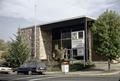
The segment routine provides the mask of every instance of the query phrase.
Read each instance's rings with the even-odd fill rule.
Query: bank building
[[[91,27],[93,22],[94,24],[95,19],[93,18],[84,16],[84,17],[73,18],[59,21],[54,22],[45,24],[38,25],[34,26],[23,28],[21,28],[20,33],[21,31],[22,38],[23,38],[26,43],[27,41],[28,46],[30,50],[30,54],[31,56],[44,61],[48,61],[52,60],[56,61],[62,59],[68,59],[69,61],[73,61],[80,60],[87,61],[98,60],[102,58],[101,56],[97,56],[97,55],[93,53],[92,48],[92,38]],[[36,49],[33,48],[37,47],[36,48]]]

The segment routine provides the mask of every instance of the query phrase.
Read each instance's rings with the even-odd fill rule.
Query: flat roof
[[[68,23],[69,25],[71,23],[72,24],[74,20],[76,23],[83,20],[84,19],[86,19],[88,21],[95,21],[97,19],[92,17],[86,16],[78,16],[80,17],[75,17],[67,18],[60,20],[58,20],[50,22],[44,23],[45,24],[40,24],[36,25],[37,28],[38,27],[47,27],[45,26],[50,27],[55,26]],[[24,29],[28,29],[34,27],[35,25],[31,25],[33,26],[24,27],[26,28],[20,28],[23,30]]]
[[[78,17],[65,18],[60,20],[52,21],[42,24],[40,25],[45,25],[50,24],[63,22],[71,20],[74,20],[83,18],[87,18],[88,21],[93,21],[97,19],[89,16],[76,16]]]
[[[81,17],[76,17],[78,18],[75,17],[71,18],[58,21],[49,23],[42,25],[39,26],[42,28],[50,29],[62,27],[67,27],[81,24],[82,23],[88,22],[91,21],[95,21],[95,19],[85,16]]]

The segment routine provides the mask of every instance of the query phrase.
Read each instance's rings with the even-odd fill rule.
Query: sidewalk
[[[46,72],[46,74],[63,74],[71,76],[80,76],[78,75],[83,76],[94,76],[107,75],[111,75],[120,74],[120,63],[115,64],[111,64],[111,70],[109,73],[107,70],[107,62],[94,62],[96,66],[96,67],[89,69],[80,71],[72,72],[65,73],[61,72]]]

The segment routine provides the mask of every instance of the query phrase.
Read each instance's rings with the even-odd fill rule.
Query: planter
[[[61,68],[62,72],[66,73],[69,72],[69,61],[63,61],[61,65]]]

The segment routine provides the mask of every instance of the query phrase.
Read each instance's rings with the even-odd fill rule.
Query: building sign
[[[84,43],[80,43],[83,41],[79,40],[72,40],[72,48],[77,48],[84,47]]]
[[[79,48],[84,47],[84,31],[74,31],[76,32],[72,32],[72,48]]]
[[[77,51],[77,56],[84,56],[84,48],[78,48]]]
[[[71,40],[72,44],[72,48],[75,49],[77,49],[77,56],[84,56],[85,52],[84,54],[84,42],[85,44],[84,35],[84,31],[74,31],[76,32],[72,32],[72,42]]]
[[[77,40],[78,38],[78,32],[72,32],[72,40]]]

